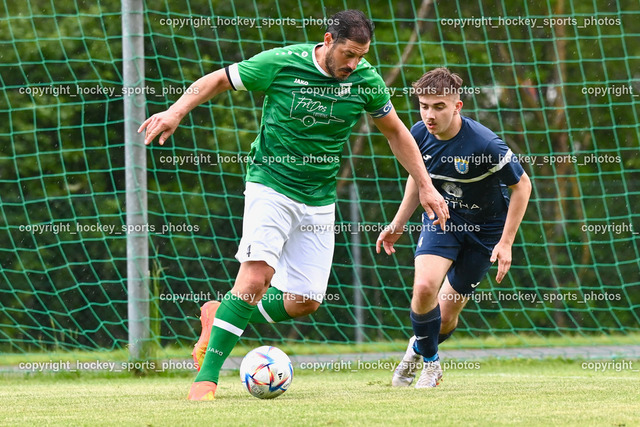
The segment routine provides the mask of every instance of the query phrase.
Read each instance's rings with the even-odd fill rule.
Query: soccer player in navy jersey
[[[432,182],[447,202],[451,218],[445,221],[445,232],[435,225],[441,221],[433,221],[423,215],[422,229],[415,253],[415,276],[410,316],[414,334],[410,341],[405,355],[395,371],[392,380],[392,386],[409,386],[413,381],[422,358],[424,366],[415,388],[436,387],[443,376],[438,354],[438,345],[451,336],[457,325],[459,315],[478,285],[494,262],[498,261],[497,283],[501,282],[510,268],[512,259],[511,248],[528,203],[531,187],[529,178],[508,146],[493,132],[479,123],[460,114],[463,103],[460,99],[461,78],[445,68],[437,68],[425,74],[412,85],[419,99],[421,120],[410,129],[420,150]],[[380,235],[375,246],[379,254],[382,247],[389,256],[395,252],[394,244],[401,235],[407,222],[419,204],[415,181],[409,176],[402,202],[392,222]]]

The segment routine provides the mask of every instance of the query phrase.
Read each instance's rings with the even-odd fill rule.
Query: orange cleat
[[[193,350],[192,355],[197,370],[199,371],[205,356],[207,348],[216,311],[220,305],[220,302],[216,301],[210,301],[201,306],[201,319],[202,329],[200,337]]]
[[[188,400],[197,401],[210,401],[214,400],[214,396],[216,391],[217,386],[216,383],[208,381],[204,381],[200,382],[194,382],[191,386],[191,388],[187,398]]]

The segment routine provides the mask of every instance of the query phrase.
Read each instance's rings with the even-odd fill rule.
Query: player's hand
[[[146,133],[144,142],[148,146],[156,136],[160,135],[159,144],[163,145],[166,140],[175,132],[182,118],[177,114],[168,110],[153,115],[142,124],[138,130],[139,133],[146,129]]]
[[[446,222],[449,218],[449,212],[448,207],[444,198],[432,185],[419,190],[420,202],[428,215],[429,219],[434,220],[437,215],[437,219],[433,222],[434,226],[439,224],[442,230],[445,231]]]
[[[499,242],[494,248],[489,262],[493,263],[498,259],[498,272],[496,278],[497,283],[501,283],[501,282],[506,275],[509,270],[511,265],[512,259],[511,245],[507,243]]]
[[[381,253],[381,246],[384,247],[385,252],[389,255],[395,253],[394,244],[400,237],[403,233],[403,227],[400,227],[393,223],[391,223],[381,232],[376,242],[376,253]]]

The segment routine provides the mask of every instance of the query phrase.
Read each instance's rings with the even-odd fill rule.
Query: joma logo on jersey
[[[345,121],[337,117],[333,116],[332,112],[336,100],[326,97],[316,97],[312,98],[300,92],[294,92],[293,95],[290,116],[292,119],[300,120],[307,128],[317,123],[328,124],[333,121],[341,123]]]
[[[469,160],[465,160],[461,158],[455,157],[454,160],[454,164],[456,171],[460,173],[461,174],[465,174],[469,172]]]
[[[309,84],[308,81],[302,80],[298,78],[295,78],[294,83],[301,84],[301,85],[305,85],[305,86]]]

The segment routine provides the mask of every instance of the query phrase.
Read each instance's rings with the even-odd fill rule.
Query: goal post
[[[122,0],[122,50],[124,121],[125,169],[127,244],[127,313],[129,352],[132,359],[145,360],[150,357],[150,329],[149,304],[151,296],[149,286],[149,247],[147,189],[147,159],[143,133],[138,133],[138,129],[146,117],[146,99],[144,91],[144,10],[142,0]]]

